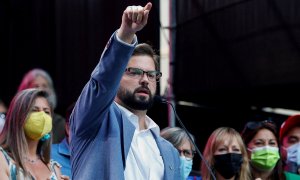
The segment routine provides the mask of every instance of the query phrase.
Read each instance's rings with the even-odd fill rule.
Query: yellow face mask
[[[41,112],[32,112],[27,119],[25,124],[24,129],[26,136],[33,140],[39,140],[45,135],[49,133],[52,129],[52,120],[51,116],[50,116],[43,111],[39,111]]]

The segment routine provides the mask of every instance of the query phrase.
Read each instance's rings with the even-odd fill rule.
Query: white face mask
[[[5,123],[5,115],[4,114],[0,114],[0,133],[1,133]]]
[[[287,152],[287,158],[286,163],[291,162],[297,163],[298,167],[300,164],[300,143],[296,143],[298,144],[295,144],[287,148],[283,147]]]

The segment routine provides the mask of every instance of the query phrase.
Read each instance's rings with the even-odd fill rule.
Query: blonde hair
[[[214,154],[216,151],[218,146],[224,142],[226,140],[230,140],[230,144],[234,139],[236,139],[240,148],[243,159],[243,163],[242,163],[240,172],[237,176],[236,179],[241,180],[249,180],[251,179],[249,163],[246,148],[239,133],[234,129],[229,127],[221,127],[212,132],[206,144],[203,155],[204,158],[207,162],[209,166],[213,169],[214,165]],[[201,166],[201,173],[202,179],[207,180],[211,180],[212,178],[210,172],[207,167],[205,163],[205,162],[202,161]]]

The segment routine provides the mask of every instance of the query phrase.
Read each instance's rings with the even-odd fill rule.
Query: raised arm
[[[90,137],[98,131],[102,121],[106,119],[107,112],[114,100],[122,77],[135,46],[137,44],[137,40],[135,37],[135,33],[143,29],[147,23],[149,12],[151,10],[152,4],[148,2],[145,7],[137,6],[128,6],[123,13],[121,26],[111,38],[104,51],[97,66],[95,68],[90,79],[82,91],[80,96],[75,106],[70,119],[71,125],[71,134],[83,137]]]

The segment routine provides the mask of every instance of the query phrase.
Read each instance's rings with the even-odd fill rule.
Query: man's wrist
[[[116,39],[121,42],[125,44],[133,45],[134,44],[137,42],[137,38],[135,34],[133,34],[129,36],[124,35],[120,33],[119,28],[116,33]]]
[[[135,36],[135,33],[123,33],[125,32],[121,30],[121,28],[117,30],[117,35],[118,39],[126,43],[131,44],[132,44]]]

